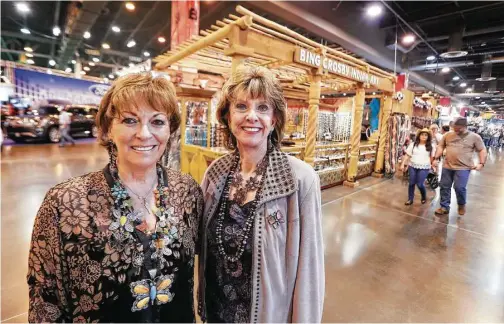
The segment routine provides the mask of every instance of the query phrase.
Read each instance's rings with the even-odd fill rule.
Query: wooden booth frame
[[[209,29],[200,32],[200,36],[195,36],[166,53],[154,59],[156,63],[155,69],[161,71],[174,68],[184,67],[221,75],[225,78],[233,74],[240,65],[268,67],[277,77],[282,84],[286,98],[300,99],[308,102],[308,120],[306,136],[306,145],[299,156],[313,166],[315,159],[317,123],[319,107],[324,104],[320,102],[322,95],[355,91],[353,114],[353,121],[349,150],[348,167],[345,184],[352,186],[357,186],[361,125],[366,91],[380,91],[382,95],[383,108],[380,113],[380,121],[378,146],[374,171],[378,174],[383,173],[385,140],[387,128],[386,123],[392,110],[392,98],[396,81],[396,77],[353,56],[313,41],[289,29],[252,12],[238,5],[235,10],[243,16],[229,15],[229,19],[218,21]],[[187,145],[181,140],[181,156],[192,154],[193,159],[181,160],[182,171],[191,173],[199,182],[212,157],[223,154],[222,149],[216,150],[211,147],[196,149]],[[186,128],[184,119],[182,127]],[[186,132],[183,128],[181,136]]]

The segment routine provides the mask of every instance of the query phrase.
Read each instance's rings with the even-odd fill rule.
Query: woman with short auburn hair
[[[110,162],[103,170],[76,177],[57,185],[49,190],[36,217],[30,250],[28,279],[30,303],[29,322],[194,322],[193,299],[193,280],[195,245],[203,203],[201,189],[191,177],[163,167],[159,163],[171,134],[179,127],[180,121],[175,90],[169,81],[161,77],[154,77],[149,73],[125,75],[116,81],[102,99],[96,121],[100,136],[98,141],[108,149]]]
[[[286,105],[281,86],[272,73],[262,67],[242,67],[225,83],[217,109],[218,121],[225,126],[227,148],[235,150],[213,162],[207,170],[202,185],[205,203],[201,234],[201,243],[199,261],[199,297],[201,318],[210,322],[282,322],[321,322],[324,294],[324,258],[321,222],[321,202],[319,178],[311,166],[280,151],[279,147],[285,123]]]

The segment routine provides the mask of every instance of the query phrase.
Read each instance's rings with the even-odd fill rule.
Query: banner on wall
[[[200,5],[199,0],[180,0],[178,1],[172,1],[171,26],[170,48],[173,49],[180,44],[195,35],[198,35],[199,31]]]
[[[30,98],[35,103],[49,102],[51,100],[61,100],[70,102],[73,104],[99,104],[104,94],[110,87],[109,85],[97,83],[90,81],[54,75],[33,71],[16,68],[14,69],[15,91],[16,95],[20,97]]]

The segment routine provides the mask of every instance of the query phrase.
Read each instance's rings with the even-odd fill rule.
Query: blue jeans
[[[455,191],[458,205],[466,205],[466,198],[467,190],[466,188],[471,170],[454,170],[443,168],[441,177],[440,186],[440,190],[441,200],[440,204],[442,208],[449,210],[451,201],[451,192],[452,184]]]
[[[420,169],[414,168],[410,166],[408,170],[409,174],[409,178],[408,197],[410,201],[414,201],[414,197],[415,185],[419,188],[420,192],[421,192],[422,200],[426,199],[426,189],[424,184],[428,174],[429,174],[430,170],[428,169]]]

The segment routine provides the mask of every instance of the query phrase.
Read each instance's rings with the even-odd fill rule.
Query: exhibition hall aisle
[[[458,218],[454,208],[449,217],[439,218],[432,215],[439,198],[431,191],[429,204],[421,205],[417,196],[413,206],[404,206],[407,188],[400,178],[391,180],[370,178],[362,179],[360,187],[353,189],[340,186],[323,191],[323,221],[326,256],[326,301],[323,321],[329,322],[504,322],[504,179],[504,153],[491,153],[484,171],[471,174],[466,217]],[[28,294],[26,278],[29,243],[35,214],[49,188],[70,177],[101,169],[108,161],[106,151],[94,142],[62,148],[55,145],[29,145],[5,147],[1,162],[2,189],[1,224],[2,263],[1,286],[2,299],[1,322],[27,322]]]

